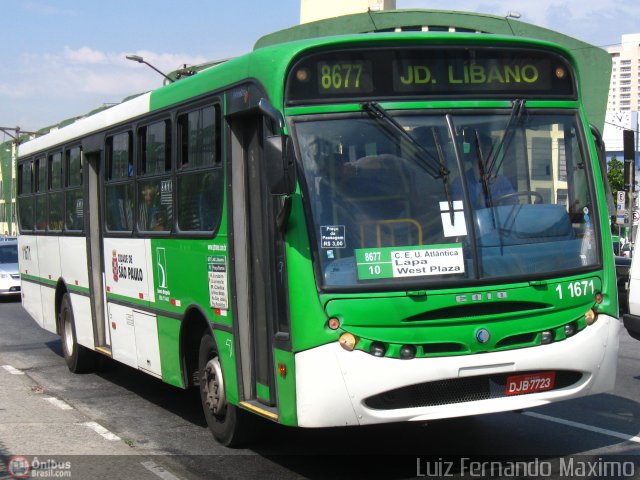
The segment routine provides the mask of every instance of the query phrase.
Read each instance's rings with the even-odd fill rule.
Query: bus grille
[[[372,409],[389,410],[443,405],[506,397],[505,391],[507,377],[514,375],[523,375],[536,372],[513,372],[506,374],[499,374],[450,379],[412,385],[385,392],[368,398],[364,400],[365,405]],[[582,377],[582,373],[571,371],[556,371],[553,390],[565,388],[578,382]]]

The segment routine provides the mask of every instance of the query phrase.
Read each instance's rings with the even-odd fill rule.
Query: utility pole
[[[629,234],[629,242],[632,244],[634,239],[633,216],[635,204],[634,197],[635,173],[635,130],[624,129],[623,134],[624,171],[624,187],[627,193],[628,202]]]

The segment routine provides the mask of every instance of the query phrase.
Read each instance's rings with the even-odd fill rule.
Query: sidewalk
[[[25,478],[65,478],[154,479],[163,478],[169,480],[178,478],[137,452],[116,435],[83,414],[62,400],[51,396],[25,373],[9,365],[5,365],[0,357],[0,479]]]

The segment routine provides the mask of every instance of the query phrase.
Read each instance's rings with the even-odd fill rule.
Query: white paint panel
[[[55,288],[51,286],[46,286],[42,285],[40,286],[43,321],[43,328],[51,332],[56,333],[56,317],[57,315],[55,305]]]
[[[37,244],[37,237],[29,235],[18,235],[19,270],[21,274],[39,277],[38,255]],[[25,309],[34,319],[38,325],[43,326],[42,307],[41,300],[40,285],[29,281],[21,280],[22,302]]]
[[[22,281],[21,284],[23,307],[36,322],[41,327],[43,327],[42,307],[40,285],[38,284],[27,281]]]
[[[346,352],[337,342],[296,354],[297,418],[300,427],[324,427],[351,424],[355,416],[359,424],[371,424],[404,421],[419,421],[523,409],[610,390],[614,385],[618,349],[619,319],[600,315],[596,323],[569,339],[549,345],[476,355],[406,360],[379,358],[360,351]],[[405,386],[464,376],[473,368],[510,372],[512,363],[516,372],[564,369],[584,372],[586,376],[578,383],[568,388],[532,394],[445,405],[387,410],[377,410],[366,407],[363,400],[374,395]]]
[[[59,237],[55,236],[38,236],[37,240],[38,264],[41,278],[47,281],[57,282],[60,278],[61,274],[59,246]],[[55,291],[55,287],[42,285],[41,289],[42,312],[43,318],[43,328],[52,332],[56,331]]]
[[[47,280],[57,281],[61,276],[59,237],[55,236],[39,236],[37,239],[38,261],[40,277]]]
[[[39,276],[37,242],[37,237],[29,235],[19,235],[18,237],[19,261],[20,273],[35,276]]]
[[[123,103],[115,106],[62,128],[58,130],[20,145],[19,150],[19,157],[30,155],[30,154],[86,135],[149,112],[150,92]]]
[[[88,280],[87,246],[85,237],[66,237],[59,247],[60,255],[61,275],[67,284],[87,288],[89,287]]]
[[[133,310],[130,308],[114,304],[108,304],[108,314],[111,337],[112,358],[135,368],[138,368],[137,359]]]
[[[134,311],[133,313],[137,352],[137,356],[138,368],[154,374],[159,377],[161,376],[161,370],[157,323],[156,316]]]
[[[147,253],[150,249],[150,240],[135,239],[105,238],[104,243],[104,267],[107,292],[124,296],[151,301],[154,292],[149,288],[149,279],[152,275],[152,268],[150,258]]]
[[[95,346],[91,307],[90,298],[82,295],[70,293],[74,317],[77,343],[93,350]]]

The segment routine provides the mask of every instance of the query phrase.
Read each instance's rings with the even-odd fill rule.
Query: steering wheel
[[[512,198],[523,196],[530,197],[535,197],[534,204],[539,203],[543,203],[544,200],[540,193],[533,191],[518,191],[516,192],[512,192],[492,199],[493,204],[498,204]]]

